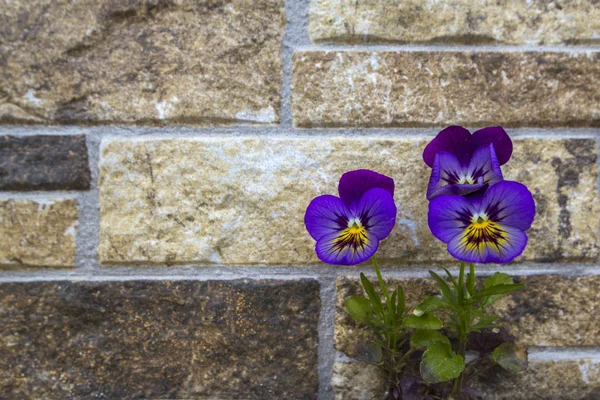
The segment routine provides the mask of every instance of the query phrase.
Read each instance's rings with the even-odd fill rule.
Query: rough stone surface
[[[600,221],[600,202],[598,190],[597,142],[591,139],[554,139],[550,140],[528,140],[516,141],[512,158],[502,169],[505,179],[519,181],[528,186],[534,197],[536,204],[536,217],[531,229],[527,233],[529,237],[528,246],[521,258],[546,262],[583,259],[592,261],[598,259],[599,252],[598,243],[598,232]]]
[[[0,137],[0,190],[85,190],[90,188],[90,173],[85,135],[72,136],[40,135],[22,137],[6,136]]]
[[[0,121],[35,123],[187,123],[216,124],[236,122],[278,123],[281,85],[281,42],[285,20],[282,0],[215,0],[205,1],[183,0],[86,0],[74,2],[67,0],[17,0],[4,3],[0,15],[0,35],[3,39],[0,49]]]
[[[36,267],[73,267],[75,256],[75,238],[78,221],[78,209],[76,200],[72,199],[54,200],[0,200],[0,254],[0,268]]]
[[[600,8],[595,0],[528,1],[524,0],[454,0],[450,1],[394,0],[311,0],[309,34],[313,42],[338,42],[345,43],[378,42],[440,42],[478,44],[485,43],[528,44],[594,44],[600,42]]]
[[[304,212],[311,199],[322,194],[336,194],[339,177],[348,169],[369,168],[393,177],[397,181],[395,197],[398,208],[397,226],[389,238],[381,244],[379,256],[384,265],[447,263],[454,261],[445,250],[446,246],[432,236],[427,225],[425,193],[430,171],[420,158],[426,141],[421,139],[357,138],[319,138],[310,139],[252,138],[141,140],[121,139],[105,141],[102,147],[100,174],[100,261],[106,264],[182,264],[189,263],[243,265],[313,265],[319,263],[314,252],[314,242],[306,232],[303,221]],[[598,226],[600,210],[597,189],[596,142],[590,139],[530,140],[515,141],[515,160],[509,162],[506,172],[507,178],[517,178],[531,188],[538,206],[538,216],[529,232],[529,245],[520,261],[592,261],[598,258]]]
[[[541,276],[516,277],[515,281],[526,284],[526,289],[498,301],[491,308],[502,317],[503,324],[516,336],[518,341],[527,346],[569,346],[576,347],[587,346],[596,347],[600,346],[600,282],[600,276],[567,277],[556,275],[539,275]]]
[[[385,398],[385,378],[378,367],[369,364],[359,363],[354,363],[334,362],[333,371],[331,382],[333,388],[335,400],[379,400]]]
[[[301,127],[356,126],[367,127],[416,126],[443,126],[455,123],[472,126],[501,125],[506,126],[600,126],[600,109],[596,106],[600,101],[600,53],[500,52],[408,52],[302,51],[294,53],[292,108],[295,125]]]
[[[236,281],[205,281],[49,282],[3,283],[0,288],[0,392],[5,399],[43,398],[48,399],[83,398],[130,399],[217,399],[234,398],[257,399],[275,398],[296,399],[317,399],[317,327],[320,307],[318,282],[310,280],[288,281]]]
[[[592,400],[600,397],[600,363],[590,359],[577,359],[577,360],[543,361],[530,361],[529,368],[524,372],[517,374],[510,374],[495,370],[479,379],[475,386],[486,394],[486,399],[497,399],[526,400],[536,399],[553,400]],[[378,373],[376,367],[361,363],[344,363],[338,362],[334,365],[332,381],[336,400],[370,400],[381,399],[386,379]]]
[[[490,311],[501,317],[501,323],[516,337],[518,342],[526,346],[589,347],[600,347],[600,309],[600,276],[569,277],[558,275],[541,275],[539,276],[515,276],[514,281],[526,284],[526,289],[498,301],[490,307]],[[336,348],[351,357],[356,356],[356,344],[361,341],[369,342],[370,338],[368,329],[351,319],[345,310],[344,299],[349,296],[363,294],[357,277],[342,277],[337,279],[337,293],[334,336]],[[401,285],[405,292],[407,307],[413,307],[428,296],[439,296],[439,290],[432,279],[388,279],[391,289]]]

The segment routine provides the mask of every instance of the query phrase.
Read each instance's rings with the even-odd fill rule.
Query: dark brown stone
[[[87,190],[90,186],[90,171],[88,161],[88,156],[85,135],[69,136],[37,135],[24,137],[4,136],[0,137],[0,190],[14,190],[18,191],[33,190]]]
[[[274,280],[235,280],[225,281],[26,282],[0,284],[0,398],[5,399],[90,399],[94,398],[116,399],[233,398],[256,399],[277,398],[316,399],[318,383],[317,374],[318,322],[320,306],[318,282],[311,280],[278,281]]]

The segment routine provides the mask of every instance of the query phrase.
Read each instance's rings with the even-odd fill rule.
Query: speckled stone
[[[43,267],[73,267],[75,256],[75,238],[78,222],[78,209],[76,199],[24,200],[10,199],[12,200],[0,200],[0,254],[0,268]]]
[[[597,260],[600,252],[598,245],[598,228],[600,224],[600,202],[598,191],[597,141],[590,139],[551,139],[549,140],[523,140],[515,141],[513,155],[510,161],[502,168],[505,179],[518,181],[526,184],[533,194],[536,204],[536,218],[531,228],[527,233],[530,240],[521,260],[525,259],[546,262],[577,260]]]
[[[378,367],[369,364],[359,363],[354,363],[334,362],[331,384],[334,392],[334,400],[380,400],[385,399],[386,392],[385,383],[386,380],[381,371]]]
[[[231,281],[177,281],[75,282],[67,281],[6,283],[0,284],[0,353],[0,393],[6,399],[96,399],[217,399],[233,398],[256,399],[316,399],[318,382],[317,365],[318,334],[317,329],[320,306],[318,282],[311,280],[235,280]]]
[[[592,400],[600,398],[600,363],[596,360],[582,358],[577,360],[535,361],[530,361],[528,369],[517,374],[512,374],[496,369],[486,375],[481,376],[475,386],[486,394],[486,399],[495,400],[529,400],[534,399],[557,400]]]
[[[556,275],[539,275],[541,276],[515,277],[515,281],[526,284],[526,289],[500,300],[491,306],[493,311],[500,315],[504,324],[519,342],[527,346],[570,346],[575,347],[588,346],[599,347],[600,343],[600,276],[567,277]]]
[[[600,56],[599,52],[577,53],[556,52],[440,52],[436,51],[376,52],[342,51],[302,51],[294,53],[292,104],[294,124],[300,127],[345,127],[442,126],[457,124],[473,126],[502,125],[506,127],[523,126],[600,126]]]
[[[526,288],[494,303],[488,310],[501,317],[501,323],[516,337],[518,342],[524,346],[591,347],[600,347],[600,276],[569,277],[558,275],[541,275],[539,276],[514,276],[515,282],[524,283]],[[361,341],[368,342],[371,338],[369,330],[352,319],[345,310],[344,299],[349,296],[363,294],[357,276],[338,278],[336,283],[337,293],[334,335],[336,349],[351,357],[356,357],[356,344]],[[433,279],[391,279],[387,281],[392,290],[401,285],[405,293],[407,307],[413,307],[427,297],[440,295]],[[510,275],[510,268],[502,270]]]
[[[424,0],[311,0],[309,34],[313,42],[332,42],[347,43],[378,42],[411,43],[428,42],[480,44],[485,43],[528,44],[595,44],[600,42],[600,8],[595,0],[530,1],[524,0],[454,0],[450,1]]]
[[[446,251],[446,246],[432,236],[427,225],[425,193],[430,171],[420,158],[427,140],[406,138],[335,138],[269,139],[228,137],[204,139],[119,139],[103,141],[100,168],[100,235],[99,258],[104,264],[184,264],[189,263],[243,265],[319,265],[312,238],[306,232],[303,221],[304,212],[311,199],[322,194],[336,194],[339,177],[348,169],[369,168],[391,176],[396,180],[395,200],[398,207],[397,225],[389,238],[383,242],[378,254],[383,265],[455,263]],[[595,261],[598,256],[598,226],[600,211],[597,189],[596,141],[588,139],[561,139],[515,141],[515,160],[509,161],[506,177],[517,178],[531,189],[538,205],[538,216],[528,234],[530,238],[525,254],[517,261]]]
[[[592,400],[600,398],[600,363],[590,359],[584,359],[545,361],[530,361],[528,370],[517,374],[510,374],[495,370],[479,379],[474,386],[485,393],[486,399],[501,400],[530,400],[534,399],[555,400]],[[378,400],[383,398],[381,394],[385,385],[385,380],[374,366],[361,363],[345,363],[337,362],[334,366],[332,380],[336,400]]]
[[[85,190],[90,188],[90,173],[85,135],[68,136],[48,135],[24,136],[23,137],[7,136],[0,136],[0,190],[20,191],[33,190]]]
[[[38,123],[141,124],[183,123],[188,124],[223,124],[235,122],[275,123],[279,121],[281,81],[281,43],[285,20],[282,0],[214,0],[206,1],[184,0],[85,0],[74,2],[67,0],[15,0],[4,3],[0,15],[0,36],[4,40],[0,49],[0,122]]]

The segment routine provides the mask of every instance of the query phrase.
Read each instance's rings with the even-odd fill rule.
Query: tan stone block
[[[232,2],[199,2],[192,0],[136,0],[124,2],[119,0],[17,0],[4,3],[0,15],[0,37],[4,38],[0,51],[3,73],[0,77],[0,121],[36,123],[120,123],[176,123],[223,124],[235,122],[277,123],[279,119],[281,80],[281,43],[285,20],[282,0],[240,0]]]
[[[430,171],[420,158],[427,140],[407,138],[330,138],[291,139],[229,138],[142,140],[121,139],[105,141],[102,148],[100,187],[101,224],[99,255],[102,262],[108,264],[182,264],[189,263],[247,265],[314,265],[319,263],[314,251],[314,242],[306,232],[303,221],[304,212],[311,199],[321,194],[336,194],[339,177],[346,171],[361,168],[373,169],[390,176],[396,180],[397,226],[378,252],[383,265],[455,263],[446,251],[446,246],[432,236],[427,225],[427,203],[425,193]],[[598,257],[597,238],[599,205],[596,188],[597,175],[595,141],[574,139],[556,140],[528,140],[515,141],[515,158],[506,176],[517,178],[529,187],[537,201],[539,214],[531,229],[529,246],[520,261],[594,260]]]
[[[595,0],[564,0],[559,2],[515,0],[458,0],[442,1],[402,0],[312,0],[310,6],[309,35],[314,42],[360,43],[365,42],[398,42],[403,43],[438,42],[478,44],[487,43],[526,44],[578,44],[597,43],[600,39],[600,8]]]
[[[12,200],[0,200],[0,263],[0,267],[7,268],[34,267],[74,267],[76,233],[78,221],[77,201],[73,199],[53,200]]]
[[[315,51],[302,51],[294,54],[292,106],[294,125],[301,127],[346,127],[443,126],[453,124],[475,126],[502,125],[506,127],[523,126],[600,126],[600,109],[596,106],[600,101],[600,53],[505,52],[435,52],[407,51],[403,52]]]
[[[334,393],[334,400],[367,400],[384,399],[386,394],[385,385],[386,380],[381,371],[378,367],[372,365],[361,363],[353,363],[335,362],[333,368],[333,373],[331,383]]]
[[[518,374],[509,374],[496,369],[480,378],[474,386],[486,394],[486,399],[500,399],[523,400],[537,399],[566,400],[583,400],[596,399],[600,394],[600,362],[583,358],[570,360],[537,360],[531,361],[527,370]],[[336,362],[333,369],[332,384],[336,400],[370,400],[384,398],[386,382],[384,378],[375,366],[361,363],[350,363]]]

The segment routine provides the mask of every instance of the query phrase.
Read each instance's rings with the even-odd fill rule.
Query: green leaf
[[[397,294],[396,313],[397,316],[401,316],[404,313],[405,309],[405,297],[403,289],[399,286],[396,290]]]
[[[384,312],[383,307],[380,296],[376,293],[371,283],[365,275],[362,272],[360,275],[361,282],[365,291],[367,294],[375,310],[383,316]]]
[[[445,272],[449,279],[453,285],[455,287],[459,286],[458,285],[457,281],[455,279],[449,271],[448,269],[444,268],[442,268]]]
[[[428,297],[415,307],[413,314],[417,316],[420,316],[427,312],[435,311],[449,307],[445,301],[439,298],[435,297]]]
[[[448,302],[448,303],[453,304],[455,303],[454,298],[453,292],[452,291],[448,285],[439,275],[432,271],[429,271],[430,275],[435,279],[440,289],[442,294],[442,298]]]
[[[431,313],[425,313],[420,316],[413,315],[409,315],[404,321],[403,328],[410,328],[421,329],[434,330],[441,329],[443,325],[441,320],[437,317]]]
[[[487,288],[495,286],[502,284],[512,284],[514,283],[512,277],[509,275],[504,273],[496,272],[496,273],[484,281],[484,288]]]
[[[499,284],[482,290],[476,293],[472,298],[472,300],[479,300],[488,298],[492,296],[501,295],[500,297],[521,289],[526,285],[520,284]]]
[[[364,297],[360,296],[350,296],[345,299],[345,303],[346,309],[352,318],[360,322],[364,323],[368,323],[371,318],[371,305],[369,300]]]
[[[423,379],[430,383],[444,382],[456,378],[461,374],[465,367],[464,359],[459,355],[453,353],[449,343],[441,342],[435,342],[428,347],[423,356],[420,366],[420,372]]]
[[[510,275],[503,273],[497,272],[487,279],[484,283],[484,288],[489,288],[503,284],[514,284],[512,277]],[[497,300],[503,297],[505,295],[497,295],[495,296],[491,296],[482,303],[485,308]]]
[[[450,344],[450,342],[448,338],[439,332],[434,330],[416,330],[412,335],[410,341],[411,346],[418,349],[425,348],[436,342],[442,342]]]
[[[362,341],[360,341],[354,345],[354,358],[365,363],[376,364],[380,363],[383,357],[383,353],[382,348],[380,345],[373,343],[368,344]]]
[[[528,364],[528,356],[526,348],[519,346],[514,343],[503,343],[494,350],[492,356],[495,362],[503,368],[513,372],[518,372],[527,368]]]

